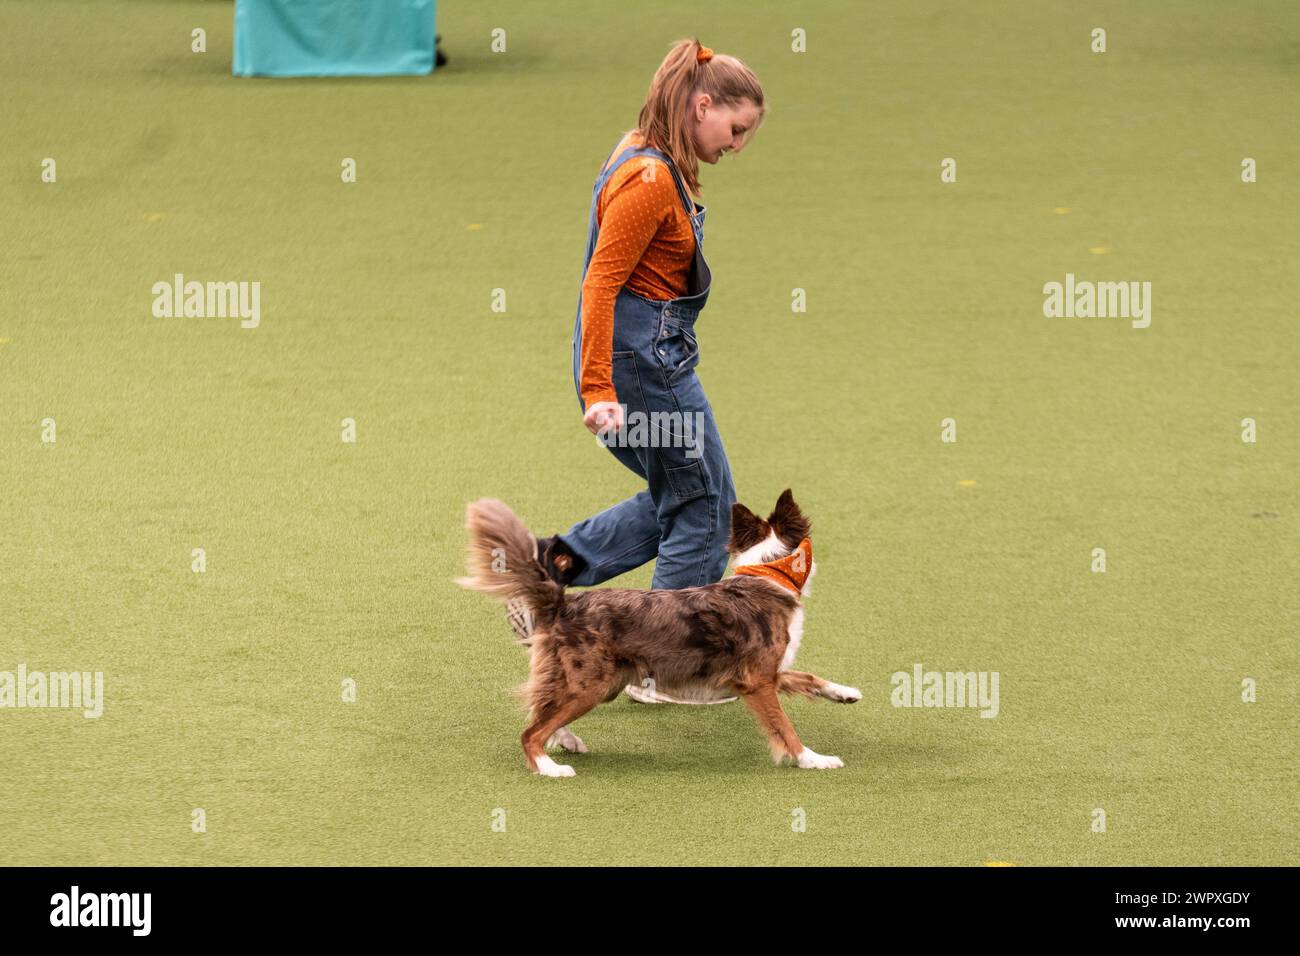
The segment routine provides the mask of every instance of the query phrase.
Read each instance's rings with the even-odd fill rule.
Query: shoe
[[[575,553],[557,536],[537,539],[536,558],[551,580],[566,587],[587,565],[586,561]],[[524,643],[530,643],[533,623],[531,608],[520,598],[508,602],[506,607],[508,620],[517,639]]]
[[[728,695],[718,689],[696,685],[678,688],[672,694],[656,687],[645,687],[634,684],[630,684],[625,687],[624,691],[631,699],[640,703],[666,703],[688,705],[706,705],[733,702],[739,698],[734,695]]]
[[[563,586],[568,586],[587,566],[585,559],[578,555],[557,535],[537,539],[537,559],[550,579]]]
[[[519,641],[526,644],[530,644],[533,630],[532,608],[524,600],[516,598],[507,602],[506,606],[507,616],[513,632]]]

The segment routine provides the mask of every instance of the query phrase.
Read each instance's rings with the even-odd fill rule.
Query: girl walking
[[[736,498],[730,468],[711,408],[695,371],[700,356],[694,329],[709,296],[712,277],[702,251],[705,208],[691,197],[700,193],[699,162],[715,164],[725,155],[742,149],[767,113],[762,88],[749,68],[737,58],[716,53],[693,39],[676,42],[654,75],[636,127],[621,138],[602,167],[593,188],[581,290],[573,335],[573,376],[585,427],[602,438],[616,459],[646,481],[647,488],[553,537],[539,540],[539,559],[553,578],[566,585],[593,586],[657,558],[652,588],[684,588],[719,581],[726,568],[731,506]],[[627,688],[641,700],[678,701],[663,688]]]

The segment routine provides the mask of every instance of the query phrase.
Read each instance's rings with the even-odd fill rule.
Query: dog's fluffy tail
[[[519,613],[521,604],[530,616],[530,628],[547,625],[553,621],[563,602],[564,591],[562,586],[550,579],[536,557],[536,540],[518,516],[498,499],[484,498],[466,505],[466,522],[469,538],[467,558],[467,576],[455,579],[462,587],[486,593],[510,604],[512,614]]]

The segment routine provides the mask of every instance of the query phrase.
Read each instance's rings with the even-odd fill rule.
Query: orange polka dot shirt
[[[653,157],[638,157],[625,162],[609,179],[597,200],[598,239],[582,285],[582,338],[580,358],[580,391],[587,408],[596,402],[619,400],[613,385],[611,360],[615,300],[622,287],[651,300],[666,300],[688,294],[689,274],[695,251],[695,238],[691,222],[667,164]],[[609,160],[613,162],[624,149],[645,143],[639,133],[633,131],[625,135]]]

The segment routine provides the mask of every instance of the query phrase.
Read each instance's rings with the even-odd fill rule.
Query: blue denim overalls
[[[658,557],[651,587],[672,589],[705,585],[720,580],[726,568],[731,509],[736,497],[730,469],[711,409],[695,371],[699,358],[693,327],[708,298],[712,275],[701,251],[706,207],[693,202],[670,158],[654,148],[630,146],[600,174],[594,185],[583,271],[583,280],[598,241],[597,202],[610,176],[622,164],[637,157],[654,157],[667,163],[692,222],[697,244],[686,295],[668,300],[650,300],[623,288],[615,300],[611,374],[618,400],[626,409],[625,435],[631,436],[634,412],[650,423],[643,433],[650,440],[607,444],[614,456],[648,483],[647,489],[577,524],[560,536],[589,566],[570,583],[577,586],[595,585]],[[582,409],[580,369],[582,335],[580,294],[572,341],[574,382]],[[678,433],[686,420],[694,424],[690,435]]]

